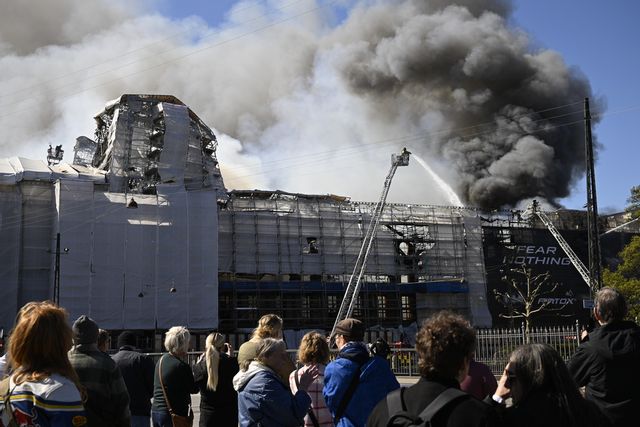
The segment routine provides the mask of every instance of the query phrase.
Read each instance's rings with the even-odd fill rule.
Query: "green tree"
[[[631,188],[630,193],[630,197],[626,200],[629,204],[625,210],[631,213],[632,218],[636,218],[640,217],[640,185]]]
[[[603,281],[605,285],[618,289],[626,298],[629,308],[629,313],[628,317],[632,319],[640,318],[640,236],[634,236],[631,241],[619,254],[622,261],[614,271],[607,269],[603,270]]]

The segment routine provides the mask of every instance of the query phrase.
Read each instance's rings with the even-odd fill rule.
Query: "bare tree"
[[[549,272],[534,275],[531,268],[529,268],[524,264],[509,270],[513,274],[503,276],[502,280],[509,284],[506,291],[500,291],[494,288],[494,294],[497,300],[505,306],[509,308],[509,313],[498,316],[509,319],[523,319],[525,326],[525,336],[528,343],[529,341],[529,334],[533,316],[543,311],[558,311],[563,309],[568,304],[564,304],[559,307],[548,308],[554,298],[542,298],[546,295],[552,294],[558,288],[558,283],[547,283],[551,276]]]

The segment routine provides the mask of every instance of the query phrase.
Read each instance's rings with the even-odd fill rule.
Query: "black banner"
[[[531,270],[531,277],[549,272],[549,278],[542,284],[533,282],[530,290],[540,285],[540,295],[532,301],[532,309],[545,305],[544,309],[532,316],[532,325],[537,326],[567,324],[573,324],[577,319],[582,325],[588,321],[590,313],[588,308],[591,298],[589,288],[575,267],[550,232],[545,229],[538,229],[483,227],[483,239],[487,285],[487,300],[495,327],[505,327],[518,326],[523,322],[522,318],[508,319],[524,308],[524,300],[511,284],[514,279],[522,294],[527,295],[527,277],[521,273],[523,266]],[[588,267],[587,242],[587,234],[585,230],[575,231],[562,230],[561,234],[584,264]],[[617,254],[629,239],[621,233],[611,233],[615,235],[601,239],[602,257],[608,265],[615,261]]]

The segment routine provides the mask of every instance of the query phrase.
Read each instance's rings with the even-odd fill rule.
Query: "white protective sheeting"
[[[55,235],[52,231],[55,215],[53,201],[54,189],[50,182],[43,182],[23,181],[20,185],[22,196],[22,239],[21,250],[19,307],[30,301],[40,301],[52,298],[52,273],[54,266],[55,242]]]
[[[5,185],[12,185],[16,183],[17,179],[16,172],[10,162],[8,158],[0,158],[0,184]]]
[[[158,169],[162,182],[167,183],[174,183],[180,185],[184,185],[184,177],[188,146],[187,142],[189,138],[190,128],[190,121],[187,106],[164,103],[162,103],[165,123],[164,145],[160,157],[159,167]]]
[[[52,172],[44,161],[40,160],[29,159],[21,157],[11,157],[9,161],[19,177],[18,181],[24,180],[29,181],[51,181]]]
[[[73,169],[77,172],[78,177],[82,179],[87,179],[93,181],[97,183],[106,183],[105,175],[106,177],[106,172],[90,166],[87,166],[74,164],[72,165]]]
[[[53,180],[61,178],[78,178],[78,173],[71,165],[67,163],[61,162],[60,164],[48,166],[52,173],[51,176]]]
[[[218,326],[217,301],[217,208],[215,191],[186,192],[182,186],[168,185],[159,186],[157,195],[133,195],[93,192],[93,182],[66,180],[56,183],[56,197],[62,246],[69,248],[69,256],[61,256],[61,278],[60,301],[69,311],[72,319],[82,314],[89,314],[101,327],[111,329],[153,329],[182,325],[192,328],[212,329]],[[133,198],[137,207],[127,207]]]
[[[3,187],[0,191],[0,239],[2,246],[2,256],[0,272],[0,299],[2,306],[0,313],[0,328],[4,328],[6,333],[13,323],[18,307],[18,294],[19,260],[21,245],[22,207],[22,198],[17,186]]]

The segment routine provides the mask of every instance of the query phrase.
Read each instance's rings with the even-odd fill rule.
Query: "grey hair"
[[[174,326],[168,330],[165,336],[164,345],[167,350],[172,353],[186,353],[188,350],[190,342],[190,334],[189,330],[185,327],[181,326]]]
[[[598,291],[595,298],[595,306],[599,316],[602,318],[603,322],[608,323],[612,321],[616,321],[623,320],[627,313],[627,305],[623,295],[618,291],[610,287],[604,287]]]
[[[286,346],[283,340],[279,339],[271,338],[264,338],[259,343],[257,351],[256,360],[262,363],[273,354],[277,351],[286,350]]]

